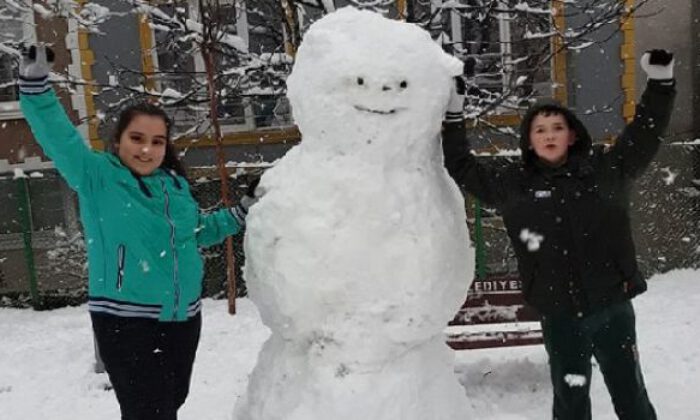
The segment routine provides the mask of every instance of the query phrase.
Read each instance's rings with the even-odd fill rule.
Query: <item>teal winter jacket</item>
[[[83,225],[89,265],[89,311],[127,317],[153,318],[163,321],[182,321],[199,313],[203,268],[203,262],[198,248],[217,244],[241,229],[230,211],[226,209],[208,214],[201,214],[185,179],[163,169],[157,169],[153,174],[139,178],[123,165],[117,155],[90,150],[84,140],[66,115],[53,90],[36,95],[22,94],[20,101],[22,110],[36,139],[69,185],[78,194],[81,220]]]

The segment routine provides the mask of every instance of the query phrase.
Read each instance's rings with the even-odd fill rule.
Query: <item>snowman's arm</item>
[[[442,141],[445,166],[449,174],[462,190],[475,196],[487,204],[496,205],[501,202],[502,192],[501,171],[478,161],[472,153],[466,131],[464,119],[443,122]]]
[[[209,247],[220,243],[229,236],[237,234],[242,228],[242,225],[235,216],[231,209],[222,209],[208,214],[200,213],[199,218],[199,225],[197,229],[196,236],[197,242],[200,247]]]

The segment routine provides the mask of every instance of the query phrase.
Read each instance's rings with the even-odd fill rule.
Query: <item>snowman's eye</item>
[[[403,89],[407,88],[408,85],[407,81],[403,80],[405,81],[401,81],[399,86],[400,86],[401,89]]]
[[[364,79],[362,77],[358,77],[357,80],[357,84],[361,86],[364,85]]]

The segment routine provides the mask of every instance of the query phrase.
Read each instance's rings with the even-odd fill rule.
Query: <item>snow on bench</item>
[[[449,324],[447,330],[447,344],[456,350],[542,344],[542,334],[537,313],[531,308],[525,305],[521,291],[521,283],[517,275],[505,274],[488,276],[482,279],[475,279],[471,286],[465,303]]]

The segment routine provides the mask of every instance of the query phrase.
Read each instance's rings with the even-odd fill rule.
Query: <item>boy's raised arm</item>
[[[497,204],[499,201],[500,185],[498,181],[500,176],[499,171],[479,163],[476,158],[471,152],[469,141],[466,135],[466,131],[463,108],[465,89],[463,78],[457,77],[444,123],[443,122],[442,142],[445,166],[449,174],[461,189],[471,194],[488,204]]]
[[[653,50],[645,53],[641,60],[641,64],[648,77],[647,86],[639,103],[636,108],[634,120],[625,128],[613,147],[610,154],[612,160],[611,164],[620,166],[625,175],[634,178],[640,175],[648,166],[653,159],[661,144],[661,136],[668,126],[676,93],[673,75],[674,55],[664,50]]]

